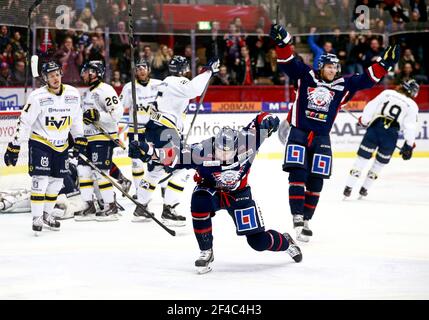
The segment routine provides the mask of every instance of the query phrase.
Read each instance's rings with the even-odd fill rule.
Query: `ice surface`
[[[286,253],[257,252],[248,247],[245,237],[236,237],[233,222],[225,211],[221,211],[213,218],[215,263],[213,272],[197,276],[193,264],[199,254],[190,219],[189,203],[193,182],[186,187],[186,196],[179,210],[187,216],[188,226],[178,229],[178,236],[172,237],[153,222],[145,223],[130,223],[134,206],[124,197],[120,201],[128,209],[118,222],[87,222],[63,221],[60,232],[45,231],[37,238],[32,235],[30,214],[0,214],[0,299],[271,299],[429,299],[429,158],[413,159],[407,162],[395,157],[381,174],[365,200],[357,200],[356,189],[351,200],[342,201],[342,189],[353,159],[335,159],[332,178],[325,183],[319,206],[311,223],[314,235],[310,243],[302,244],[303,262],[297,265]],[[281,171],[281,160],[264,160],[256,159],[250,175],[253,194],[262,210],[266,227],[283,232],[288,231],[294,236],[288,202],[288,185],[287,174]],[[28,184],[28,176],[0,177],[0,184],[3,188]],[[162,207],[159,189],[150,207],[159,215]]]

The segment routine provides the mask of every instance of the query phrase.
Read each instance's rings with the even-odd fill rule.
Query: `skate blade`
[[[365,196],[361,196],[361,194],[358,198],[358,200],[364,200],[365,198]]]
[[[41,235],[41,231],[32,231],[34,232],[34,236],[37,237],[39,237]]]
[[[162,221],[164,225],[165,225],[169,227],[182,227],[186,226],[186,221],[174,221],[166,219],[163,219]]]
[[[130,221],[138,223],[141,222],[151,222],[152,220],[152,218],[140,217],[133,216],[132,220]]]
[[[75,215],[74,220],[79,222],[88,221],[95,221],[96,219],[96,217],[95,216],[91,217],[84,217],[76,216]]]
[[[111,216],[107,217],[97,217],[95,220],[98,222],[104,222],[117,221],[120,219],[116,216]]]
[[[53,227],[46,225],[44,225],[44,229],[47,229],[51,231],[60,231],[60,228]]]
[[[305,236],[307,235],[298,234],[300,235],[296,235],[298,236],[296,237],[298,241],[305,242],[309,242],[310,238],[310,236]]]
[[[196,267],[196,270],[198,274],[205,274],[211,272],[212,270],[211,266],[208,266],[204,267]]]

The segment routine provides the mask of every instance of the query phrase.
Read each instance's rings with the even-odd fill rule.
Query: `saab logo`
[[[47,98],[45,98],[39,99],[39,102],[40,106],[53,105],[54,103],[53,99],[49,97]]]
[[[59,119],[61,120],[56,120],[56,118],[52,116],[50,117],[46,117],[45,120],[45,125],[48,129],[49,130],[57,130],[59,131],[64,130],[70,128],[72,124],[72,120],[70,116],[64,116]]]
[[[68,104],[74,104],[78,102],[78,97],[74,96],[65,96],[65,103]]]
[[[313,158],[312,171],[312,173],[315,173],[328,176],[330,172],[331,162],[331,156],[328,156],[319,154],[315,154]]]
[[[290,144],[292,145],[288,145],[287,150],[286,161],[287,163],[291,163],[304,164],[305,149],[303,146],[299,145],[294,145]]]
[[[329,110],[329,106],[335,94],[335,93],[324,87],[320,86],[320,87],[313,88],[309,87],[307,91],[309,103],[308,106],[309,109],[313,109],[319,111],[328,112]]]
[[[237,231],[246,231],[258,228],[256,216],[255,207],[251,207],[245,209],[235,210],[234,212],[237,225]]]
[[[49,158],[47,157],[41,157],[41,158],[40,162],[42,167],[48,167],[49,165]]]
[[[94,152],[93,154],[92,152],[92,162],[95,163],[98,161],[98,153]]]
[[[17,107],[18,107],[18,95],[16,94],[15,94],[8,96],[4,97],[0,96],[0,110],[6,110],[11,108],[13,109]]]

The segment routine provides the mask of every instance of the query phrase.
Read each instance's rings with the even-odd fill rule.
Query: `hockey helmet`
[[[136,62],[135,67],[137,70],[140,67],[146,68],[146,69],[150,70],[150,65],[146,59],[142,58],[140,59]]]
[[[102,61],[98,60],[91,60],[93,61],[86,62],[82,67],[81,71],[81,75],[82,77],[83,73],[89,70],[93,70],[95,73],[98,79],[103,79],[105,72],[105,67]]]
[[[338,57],[334,54],[330,53],[323,53],[319,58],[318,63],[318,67],[319,71],[327,64],[333,64],[337,66],[337,75],[339,75],[341,71],[341,65],[340,65]]]
[[[230,160],[234,157],[238,149],[238,135],[239,135],[238,131],[229,127],[223,127],[217,134],[214,139],[215,154],[217,159],[225,161]]]
[[[415,98],[416,98],[419,92],[419,88],[420,88],[419,84],[413,79],[409,79],[411,80],[403,81],[401,84],[402,88],[407,92],[410,97]]]
[[[57,63],[54,61],[48,61],[50,62],[43,63],[41,70],[41,74],[45,82],[46,80],[47,82],[48,77],[47,79],[49,73],[54,71],[59,70],[61,75],[62,75],[62,73],[61,66]]]
[[[190,68],[188,60],[185,57],[181,56],[174,56],[170,61],[168,66],[170,74],[174,76],[181,76],[190,71]]]

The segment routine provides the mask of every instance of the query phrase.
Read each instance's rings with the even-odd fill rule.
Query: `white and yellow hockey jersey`
[[[104,82],[100,82],[99,84],[85,91],[82,96],[82,107],[83,113],[89,109],[94,109],[99,110],[100,118],[96,125],[90,124],[88,125],[84,124],[84,133],[88,140],[89,141],[105,141],[109,140],[96,126],[100,127],[114,139],[118,138],[117,132],[118,130],[118,124],[123,114],[123,107],[114,88]]]
[[[386,125],[387,127],[391,121],[396,121],[399,125],[404,134],[404,138],[408,145],[413,146],[417,132],[418,114],[418,107],[415,101],[408,97],[394,90],[385,90],[367,104],[363,112],[361,120],[364,125],[368,125],[378,118],[382,117],[387,119]]]
[[[140,128],[143,126],[149,121],[150,117],[151,106],[150,104],[154,102],[157,96],[158,91],[158,87],[163,81],[155,79],[150,79],[146,86],[141,85],[140,83],[136,81],[136,93],[137,115],[137,122],[140,126],[139,127],[139,133],[144,133],[144,128]],[[132,86],[131,82],[128,82],[123,88],[120,97],[120,99],[124,107],[124,108],[129,108],[130,133],[134,133],[133,116]]]
[[[18,121],[16,133],[13,142],[16,146],[30,139],[40,142],[50,147],[56,151],[61,152],[67,149],[69,132],[75,137],[83,137],[83,123],[82,112],[80,104],[80,92],[75,88],[68,85],[62,85],[62,91],[57,95],[46,86],[34,90],[29,96],[27,102],[22,111]]]
[[[158,96],[156,100],[157,112],[151,114],[151,119],[160,123],[168,127],[176,127],[180,133],[183,129],[183,123],[184,113],[189,104],[189,100],[198,97],[203,93],[204,89],[212,74],[213,73],[209,70],[200,74],[191,80],[184,77],[172,76],[165,78],[158,88],[159,88]]]

